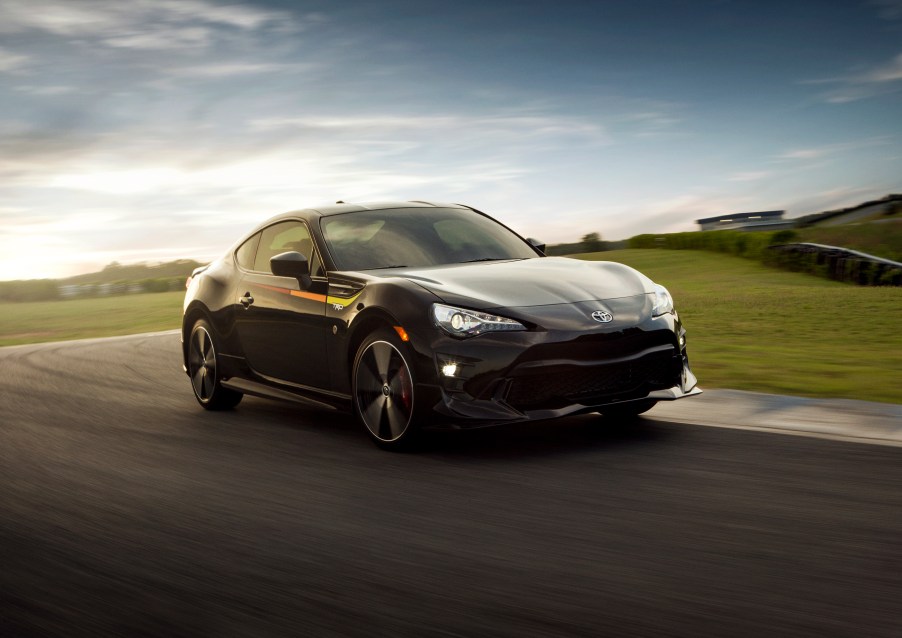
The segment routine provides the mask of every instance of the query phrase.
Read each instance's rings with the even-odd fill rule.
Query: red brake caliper
[[[411,408],[412,390],[410,377],[406,367],[402,367],[399,371],[399,379],[401,387],[401,399],[408,413],[410,412]]]

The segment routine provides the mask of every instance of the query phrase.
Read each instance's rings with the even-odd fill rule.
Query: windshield
[[[536,251],[522,239],[502,225],[487,217],[469,210],[432,208],[408,208],[353,212],[321,218],[322,233],[339,270],[366,270],[383,268],[424,267],[446,264],[496,260],[521,259],[537,257]]]

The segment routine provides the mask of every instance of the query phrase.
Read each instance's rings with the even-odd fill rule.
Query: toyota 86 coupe
[[[523,238],[486,214],[465,205],[421,203],[338,204],[287,213],[268,220],[235,243],[224,256],[193,272],[187,283],[182,329],[184,367],[198,402],[209,411],[234,408],[245,394],[297,400],[330,409],[352,409],[374,442],[385,449],[406,448],[423,428],[465,428],[548,419],[592,411],[619,418],[641,414],[662,400],[673,400],[701,393],[688,361],[685,331],[667,290],[632,268],[616,263],[546,257],[541,242]]]

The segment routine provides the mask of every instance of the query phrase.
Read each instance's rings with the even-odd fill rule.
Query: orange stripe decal
[[[278,287],[262,284],[255,284],[260,287],[271,291],[279,293],[325,303],[326,301],[326,295],[318,294]]]
[[[311,293],[300,291],[291,290],[290,292],[291,296],[299,297],[325,303],[326,301],[326,295]]]
[[[286,288],[277,287],[263,284],[253,284],[260,287],[271,291],[280,293],[285,294],[290,294],[291,290]]]

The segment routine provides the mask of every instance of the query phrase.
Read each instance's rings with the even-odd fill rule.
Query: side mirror
[[[534,238],[528,238],[527,240],[529,244],[530,244],[535,248],[544,256],[545,254],[546,244]]]
[[[309,264],[307,258],[299,252],[294,251],[290,251],[273,256],[270,260],[270,264],[272,273],[277,276],[292,277],[297,279],[302,290],[310,288],[312,282],[309,271]]]

